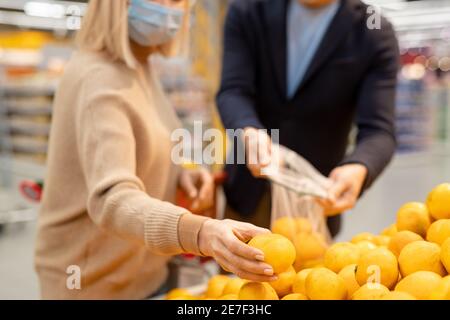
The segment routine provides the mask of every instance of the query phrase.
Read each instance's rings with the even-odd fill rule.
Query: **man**
[[[338,214],[353,208],[362,191],[370,187],[390,161],[396,147],[394,120],[394,109],[397,73],[399,64],[397,41],[392,26],[382,17],[379,26],[373,24],[372,10],[358,0],[238,0],[231,3],[226,21],[222,82],[217,99],[220,114],[226,129],[245,129],[245,136],[258,135],[263,142],[257,129],[280,129],[279,143],[295,151],[307,159],[321,172],[331,178],[333,184],[329,191],[330,197],[324,204],[326,215],[335,217],[330,219],[329,226],[333,235],[339,231],[340,221]],[[270,142],[265,141],[268,146],[257,151],[252,147],[246,149],[248,155],[257,154],[259,161],[246,165],[227,165],[229,179],[225,187],[228,204],[227,216],[267,225],[269,220],[268,185],[266,180],[258,178],[261,168],[265,166],[270,155]],[[358,132],[356,145],[353,151],[346,155],[350,132],[354,122],[357,126]]]

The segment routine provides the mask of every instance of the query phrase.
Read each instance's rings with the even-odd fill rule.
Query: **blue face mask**
[[[131,0],[128,13],[129,35],[132,40],[143,46],[147,46],[149,47],[162,45],[172,40],[180,29],[182,25],[184,17],[184,10],[166,6],[145,0]]]

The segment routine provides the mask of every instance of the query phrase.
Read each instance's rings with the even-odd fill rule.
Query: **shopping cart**
[[[43,191],[43,182],[41,181],[25,180],[19,184],[19,190],[23,197],[29,201],[32,202],[37,203],[41,201],[41,199]]]
[[[0,196],[0,203],[2,204],[0,207],[0,232],[4,227],[5,225],[25,223],[36,220],[38,208],[37,204],[40,202],[42,191],[42,185],[38,182],[30,180],[21,181],[18,188],[20,193],[9,190],[8,192],[4,191]],[[22,201],[23,197],[28,201]]]
[[[0,211],[0,230],[7,224],[13,224],[29,222],[37,219],[37,204],[40,202],[42,194],[42,183],[37,181],[29,180],[24,180],[19,183],[19,191],[21,196],[27,200],[31,205],[25,204],[21,201],[17,201],[18,197],[12,196],[9,194],[4,195],[5,201],[12,204],[7,205],[7,209],[2,208]]]

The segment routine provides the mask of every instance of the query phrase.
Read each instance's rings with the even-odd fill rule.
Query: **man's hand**
[[[270,136],[263,130],[259,130],[255,128],[251,127],[244,128],[244,138],[246,157],[246,161],[248,169],[249,169],[254,177],[261,177],[263,174],[263,168],[268,167],[271,162],[272,148],[272,142]]]
[[[349,164],[338,167],[331,172],[330,177],[332,184],[328,192],[329,194],[329,199],[321,201],[325,210],[325,214],[328,216],[336,215],[353,208],[357,201],[368,173],[368,169],[364,165],[358,164]]]

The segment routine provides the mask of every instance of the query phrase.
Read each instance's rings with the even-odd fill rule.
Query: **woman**
[[[79,50],[75,53],[67,67],[55,99],[52,128],[48,158],[48,175],[39,222],[36,253],[36,267],[40,280],[42,297],[46,299],[100,298],[105,299],[141,299],[152,295],[161,288],[167,277],[167,263],[171,255],[187,252],[213,257],[226,269],[248,279],[266,281],[275,279],[272,268],[263,262],[263,252],[247,246],[244,242],[257,234],[269,231],[251,225],[232,221],[220,221],[193,215],[189,211],[171,204],[178,185],[193,198],[194,210],[202,210],[211,204],[213,185],[210,175],[204,171],[184,171],[171,162],[171,132],[180,125],[174,111],[169,105],[147,57],[154,53],[173,54],[185,43],[189,8],[188,1],[162,0],[91,0],[78,38]],[[78,286],[76,276],[82,277]]]

